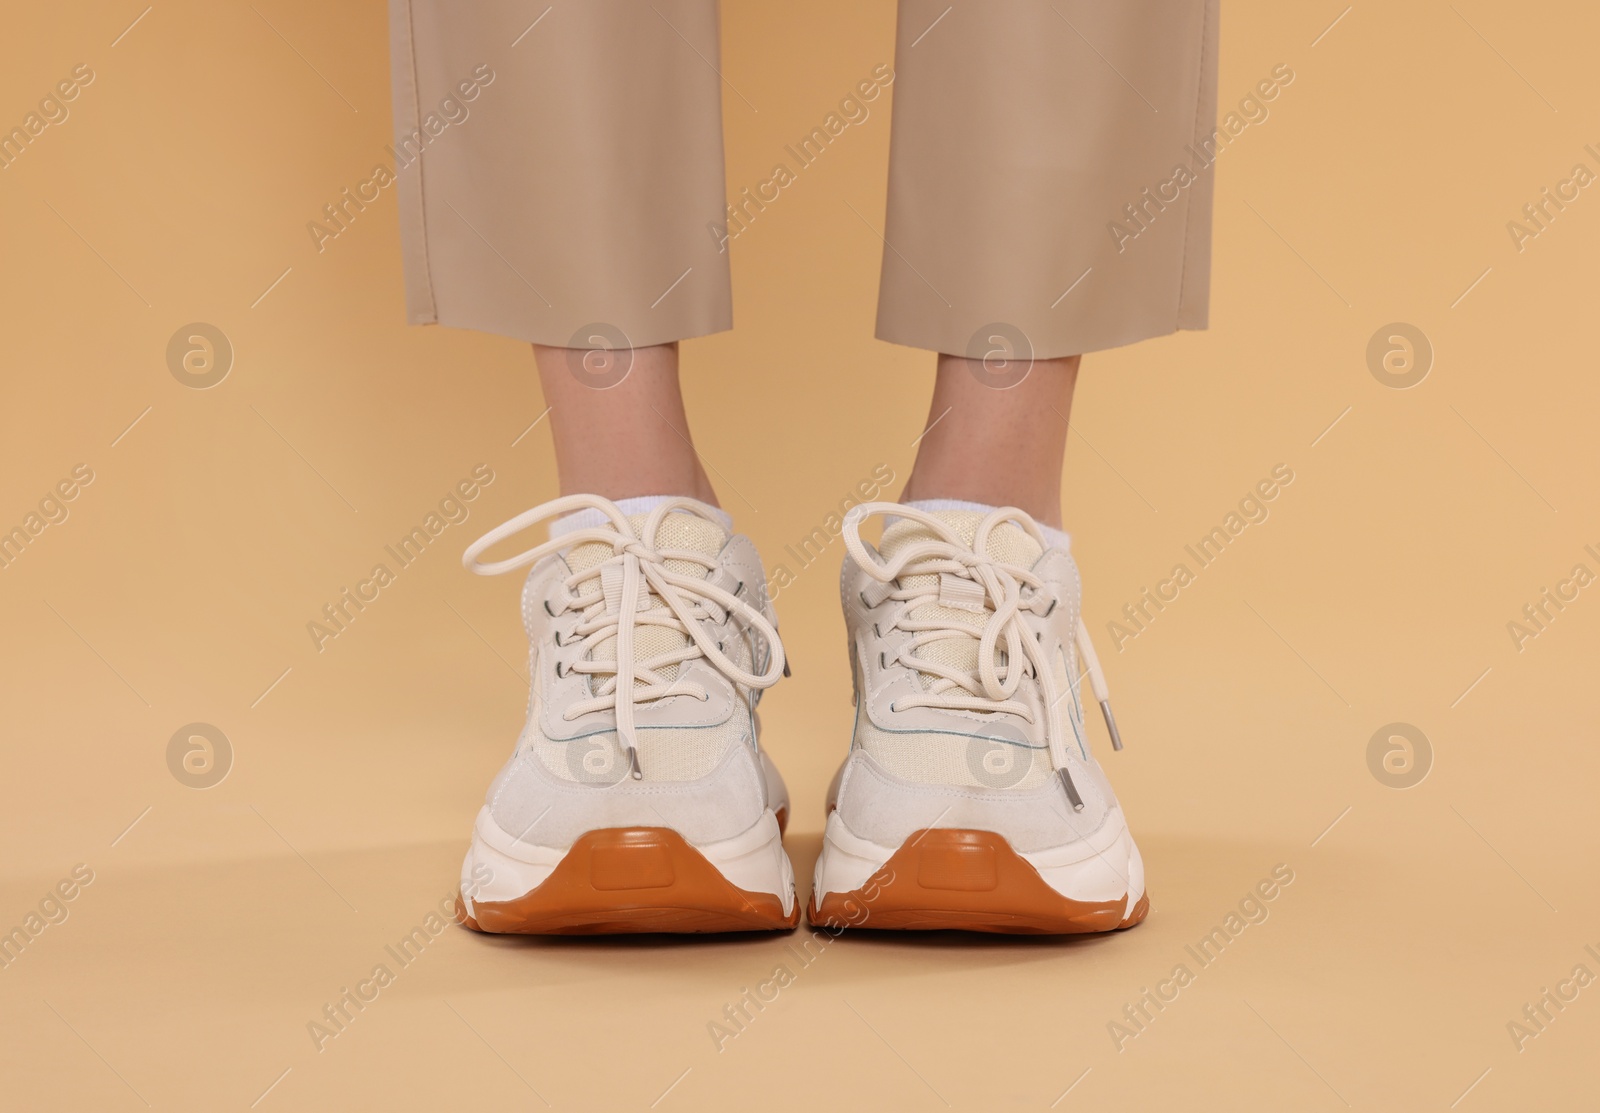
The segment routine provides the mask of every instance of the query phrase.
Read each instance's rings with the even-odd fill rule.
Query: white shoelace
[[[771,687],[785,673],[785,655],[776,629],[756,608],[739,597],[743,585],[730,592],[708,579],[685,575],[666,568],[667,560],[687,561],[715,571],[718,562],[713,556],[691,550],[655,548],[659,526],[668,513],[686,511],[711,521],[691,499],[670,499],[653,508],[637,532],[616,504],[598,496],[571,494],[521,513],[473,542],[463,554],[463,566],[478,575],[497,575],[527,566],[557,552],[591,542],[611,546],[612,556],[563,580],[565,594],[553,615],[579,609],[584,617],[573,631],[574,640],[594,644],[615,637],[615,660],[584,658],[573,663],[568,671],[590,676],[592,698],[575,702],[562,713],[567,721],[598,710],[614,710],[618,737],[628,755],[631,777],[640,779],[635,720],[637,706],[677,694],[710,698],[703,685],[667,679],[660,670],[702,657],[732,683],[757,690]],[[598,510],[608,524],[573,530],[506,560],[482,563],[477,558],[487,549],[541,521],[585,509]],[[762,638],[769,652],[763,671],[749,672],[735,663],[703,629],[703,621],[720,621],[729,612]],[[635,630],[640,625],[664,627],[689,637],[688,645],[636,661]],[[651,595],[665,606],[648,607]]]
[[[842,534],[850,557],[878,584],[862,596],[870,608],[892,598],[902,604],[878,629],[899,629],[914,635],[897,653],[895,662],[932,678],[923,692],[899,698],[892,709],[923,707],[1014,714],[1033,724],[1036,714],[1028,703],[1015,697],[1024,678],[1037,679],[1044,708],[1046,740],[1063,789],[1075,811],[1084,805],[1068,771],[1066,743],[1058,687],[1045,647],[1036,639],[1021,616],[1026,613],[1048,616],[1059,601],[1030,569],[987,557],[990,534],[1010,521],[1046,549],[1049,545],[1031,518],[1016,508],[1000,508],[983,517],[969,547],[945,521],[916,508],[881,502],[854,506],[845,517]],[[935,536],[906,544],[884,562],[860,538],[861,523],[874,515],[914,520]],[[1109,691],[1081,615],[1074,636],[1116,750],[1123,747],[1109,705]],[[922,648],[947,639],[978,639],[976,673],[919,655]],[[973,613],[972,625],[943,617],[912,618],[912,611],[928,603]],[[897,581],[916,576],[931,577],[925,585],[908,588]]]

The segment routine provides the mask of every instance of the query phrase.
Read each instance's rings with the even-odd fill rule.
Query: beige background
[[[0,126],[10,129],[81,62],[96,79],[0,177],[4,398],[0,411],[0,525],[9,530],[80,463],[96,478],[1,576],[0,929],[15,926],[80,862],[95,879],[0,975],[0,1105],[32,1109],[637,1108],[1152,1109],[1564,1109],[1592,1103],[1600,986],[1587,989],[1519,1052],[1506,1025],[1600,946],[1595,847],[1597,586],[1518,652],[1505,625],[1600,545],[1593,320],[1600,205],[1591,186],[1519,253],[1505,225],[1581,162],[1600,170],[1595,10],[1576,2],[1226,4],[1221,74],[1224,111],[1283,62],[1297,78],[1220,161],[1212,328],[1086,360],[1067,460],[1067,512],[1128,750],[1106,758],[1149,862],[1154,914],[1128,934],[1071,942],[846,936],[719,1054],[706,1025],[783,961],[794,939],[528,941],[446,932],[320,1054],[305,1027],[450,891],[473,813],[515,735],[525,696],[513,579],[474,580],[456,558],[476,533],[556,492],[547,422],[525,346],[486,335],[404,328],[394,199],[388,193],[317,254],[304,225],[380,160],[389,129],[383,4],[11,4],[0,19]],[[684,345],[694,429],[727,505],[772,561],[881,462],[904,477],[925,418],[931,357],[870,339],[878,261],[882,209],[889,115],[882,101],[733,245],[737,331]],[[730,192],[755,181],[892,49],[892,4],[726,2],[724,58]],[[796,798],[789,847],[804,877],[818,849],[823,789],[848,740],[849,690],[834,589],[839,544],[778,600],[795,672],[764,704],[767,737]],[[304,626],[480,462],[497,479],[428,552],[319,655]],[[1296,480],[1144,633],[1115,653],[1104,626],[1280,462]],[[1145,1031],[1118,1052],[1108,1027],[1281,862],[1296,879]],[[208,391],[181,386],[165,364],[169,337],[195,320],[217,325],[237,351],[229,376]],[[1437,357],[1419,386],[1391,390],[1368,371],[1368,338],[1397,320],[1424,330]],[[195,720],[218,726],[235,751],[228,778],[201,792],[167,769],[168,738]],[[1397,720],[1431,740],[1433,768],[1415,788],[1386,788],[1368,768],[1368,739]],[[546,6],[530,2],[492,65],[518,65],[512,41]],[[959,34],[960,5],[932,33]]]

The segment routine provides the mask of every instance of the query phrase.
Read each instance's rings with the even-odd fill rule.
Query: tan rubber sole
[[[491,933],[562,934],[693,933],[792,929],[798,923],[799,903],[786,916],[775,894],[746,891],[736,886],[678,833],[668,828],[614,828],[593,831],[581,836],[542,884],[519,898],[501,902],[476,901],[471,916],[458,895],[457,920],[474,930]]]
[[[994,832],[952,829],[925,829],[914,834],[861,888],[845,893],[830,893],[818,904],[814,893],[806,916],[813,925],[899,930],[958,930],[1021,934],[1083,934],[1125,929],[1142,922],[1150,908],[1146,893],[1128,910],[1128,898],[1105,902],[1077,902],[1052,889],[1033,866],[1013,850],[1005,838]]]

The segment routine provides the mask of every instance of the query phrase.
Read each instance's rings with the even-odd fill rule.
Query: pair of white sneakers
[[[759,555],[721,511],[688,498],[611,501],[576,494],[527,511],[477,540],[462,557],[467,569],[489,576],[531,565],[521,596],[532,686],[526,720],[513,754],[489,788],[462,871],[459,918],[477,931],[538,934],[733,931],[793,928],[800,918],[793,868],[781,842],[790,804],[784,782],[760,742],[759,700],[788,670]],[[826,830],[806,914],[814,926],[1075,933],[1127,928],[1147,915],[1143,866],[1116,798],[1089,745],[1079,681],[1085,669],[1116,748],[1120,746],[1098,663],[1080,615],[1079,575],[1069,551],[1018,509],[922,508],[874,502],[853,507],[844,520],[841,595],[849,639],[857,716],[848,754],[828,793]],[[479,562],[486,549],[548,518],[552,539],[507,560]],[[863,522],[881,515],[887,522],[876,548],[860,536]]]

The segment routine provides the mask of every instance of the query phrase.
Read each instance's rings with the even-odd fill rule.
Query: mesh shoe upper
[[[718,708],[727,710],[717,722],[698,721],[673,725],[645,716],[638,725],[637,744],[643,780],[690,781],[710,773],[733,746],[753,739],[755,698],[747,692],[736,695],[734,681],[697,669],[701,689],[713,684],[718,690]],[[612,718],[609,727],[573,740],[565,724],[552,725],[552,739],[531,719],[524,742],[552,774],[586,783],[610,783],[628,766]],[[599,570],[599,576],[585,580],[571,602],[581,621],[592,608],[598,617],[615,614],[617,601],[604,599],[608,570],[617,568],[613,544],[593,541],[579,544],[554,559],[566,566],[553,569],[559,581]],[[659,552],[685,550],[717,559],[730,537],[713,521],[684,512],[665,515],[651,540]],[[634,662],[671,658],[693,647],[688,633],[668,625],[647,624],[636,627],[633,638]],[[542,604],[553,586],[536,565],[525,584],[523,613],[531,644],[547,612]],[[616,662],[617,633],[607,632],[592,639],[577,661]],[[723,638],[725,654],[743,671],[755,663],[751,637],[738,633]],[[707,579],[718,568],[681,558],[665,557],[662,567],[679,575]],[[644,591],[639,602],[641,620],[668,618],[668,606],[659,596]],[[584,674],[584,694],[591,699],[608,686],[607,674]],[[683,667],[674,661],[653,670],[671,684],[679,680]],[[698,693],[688,692],[658,698],[663,702],[698,699]],[[629,515],[627,520],[635,532],[643,530],[646,515]],[[636,675],[633,682],[636,692],[649,689],[648,679]]]
[[[929,515],[877,503],[851,512],[841,590],[854,652],[858,699],[855,745],[882,770],[907,782],[993,791],[1033,792],[1058,779],[1076,811],[1098,812],[1115,801],[1088,748],[1078,681],[1079,582],[1075,565],[1066,550],[1047,547],[1034,524],[1019,512],[934,511]],[[860,518],[873,512],[905,514],[889,524],[876,551],[859,539]]]
[[[696,841],[733,836],[753,824],[763,809],[778,808],[783,789],[757,749],[755,706],[762,691],[782,676],[784,661],[759,559],[749,539],[726,533],[701,503],[672,499],[645,515],[625,516],[609,501],[574,495],[534,509],[484,536],[463,557],[468,568],[488,574],[532,565],[522,591],[522,614],[531,645],[529,713],[515,752],[489,791],[489,808],[499,826],[519,838],[537,823],[531,837],[554,846],[597,826],[670,826]],[[507,560],[479,564],[483,551],[541,520],[578,508],[601,510],[600,524],[579,528]]]

